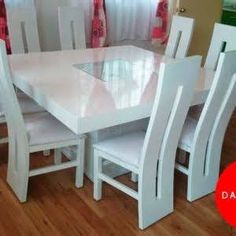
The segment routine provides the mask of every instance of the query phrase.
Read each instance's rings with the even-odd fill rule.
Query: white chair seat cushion
[[[46,111],[44,109],[31,99],[31,98],[24,94],[20,93],[16,95],[18,96],[17,97],[21,108],[22,113],[25,114],[39,112],[41,112]]]
[[[30,145],[40,145],[54,143],[78,139],[78,135],[75,134],[55,118],[53,116],[46,112],[42,113],[37,113],[29,115],[24,116],[24,119]]]
[[[196,128],[198,122],[199,121],[189,116],[187,116],[187,117],[184,124],[181,135],[179,142],[178,147],[185,151],[190,152]]]
[[[141,131],[137,132],[133,133],[127,134],[113,138],[100,142],[94,145],[94,149],[95,148],[112,156],[122,162],[130,164],[130,165],[138,167],[141,156],[141,153],[144,141],[145,136],[145,132]]]
[[[43,112],[46,111],[29,97],[25,94],[21,93],[20,92],[17,96],[22,113],[25,114],[32,113]],[[6,122],[3,110],[2,104],[0,104],[0,123],[2,123]]]

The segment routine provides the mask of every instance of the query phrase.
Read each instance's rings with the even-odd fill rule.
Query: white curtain
[[[105,0],[106,4],[107,21],[108,33],[108,43],[118,42],[122,40],[150,40],[151,30],[154,23],[157,4],[159,0]],[[93,0],[70,0],[70,3],[74,6],[79,6],[83,7],[85,13],[85,17],[87,38],[89,37],[91,30],[91,24],[92,10]]]
[[[107,19],[108,31],[108,37],[110,43],[117,42],[123,40],[146,40],[150,39],[151,31],[155,18],[156,9],[158,0],[106,0]]]
[[[138,47],[140,40],[150,40],[151,30],[155,20],[155,16],[158,0],[105,0],[106,2],[108,37],[108,44],[115,44],[123,40],[136,40]],[[60,49],[59,37],[57,19],[57,7],[66,5],[82,7],[84,9],[86,34],[87,43],[90,43],[91,25],[92,12],[93,0],[5,0],[7,7],[25,7],[35,5],[38,13],[39,28],[42,46],[42,50],[56,50]],[[131,41],[127,42],[130,44]]]

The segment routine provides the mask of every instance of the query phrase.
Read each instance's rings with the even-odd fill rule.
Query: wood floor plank
[[[1,226],[0,232],[4,232],[0,235],[40,235],[39,232],[35,226],[33,225],[31,220],[24,211],[21,204],[18,202],[13,194],[9,189],[7,185],[0,179],[0,193],[1,191],[0,198],[0,223],[1,221],[0,228]]]
[[[61,235],[97,235],[93,229],[80,214],[78,211],[76,217],[73,212],[74,206],[73,204],[70,204],[70,208],[67,207],[66,202],[70,202],[70,196],[68,196],[66,192],[60,191],[50,191],[50,186],[41,181],[38,185],[40,191],[45,194],[38,198],[34,195],[35,200],[40,208],[46,215],[50,221],[54,226],[59,231]],[[64,196],[67,195],[67,197]],[[80,199],[77,200],[80,201]]]
[[[60,233],[57,229],[57,227],[53,225],[49,218],[45,213],[45,211],[41,208],[37,202],[37,200],[31,200],[31,199],[26,202],[28,203],[23,205],[23,209],[24,211],[31,220],[32,223],[37,229],[41,236],[42,235],[59,235]]]

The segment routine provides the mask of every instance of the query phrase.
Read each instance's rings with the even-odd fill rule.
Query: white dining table
[[[151,111],[158,81],[158,72],[161,62],[169,63],[175,60],[165,56],[132,46],[119,46],[117,47],[112,47],[92,49],[46,52],[9,55],[9,63],[11,68],[13,83],[21,90],[28,95],[55,117],[70,129],[77,134],[90,133],[134,121],[146,118],[150,116]],[[202,68],[199,79],[196,85],[192,105],[200,104],[205,102],[210,87],[214,76],[214,71]],[[92,166],[90,166],[90,172],[92,172]]]

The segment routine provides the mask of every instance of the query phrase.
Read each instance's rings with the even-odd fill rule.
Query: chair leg
[[[138,175],[132,172],[131,175],[131,181],[135,182],[136,184],[138,181]]]
[[[17,193],[17,197],[18,197],[20,202],[22,203],[27,201],[28,185],[29,178],[26,178],[28,179],[24,182],[23,182],[21,186],[19,186],[19,192]]]
[[[220,162],[221,152],[220,145],[217,146],[213,148],[215,149],[208,155],[208,159],[206,161],[205,158],[206,158],[205,153],[203,148],[198,151],[192,155],[190,157],[190,163],[187,190],[187,201],[192,202],[209,194],[215,191],[216,185],[219,177],[220,167]]]
[[[96,201],[100,200],[102,196],[102,181],[103,180],[99,179],[99,174],[102,173],[102,159],[99,155],[99,153],[95,148],[94,153],[94,191],[93,196]]]
[[[55,149],[54,152],[54,164],[57,165],[61,164],[62,160],[62,156],[61,149]]]
[[[85,139],[83,138],[82,137],[79,141],[79,145],[77,147],[76,159],[78,163],[78,164],[76,168],[76,182],[75,184],[77,188],[79,188],[83,186],[84,168],[84,155],[85,143]]]
[[[50,154],[50,150],[44,150],[43,152],[43,156],[49,156]]]
[[[27,198],[28,185],[29,177],[29,155],[28,151],[22,148],[20,151],[17,151],[17,146],[14,139],[11,134],[9,137],[9,150],[8,148],[9,153],[9,157],[7,175],[7,181],[16,195],[20,202],[26,202]]]
[[[7,180],[8,183],[11,187],[14,192],[21,203],[26,202],[27,200],[28,184],[29,178],[26,173],[20,173],[22,174],[16,173],[12,173],[15,171],[10,167],[8,167]]]

